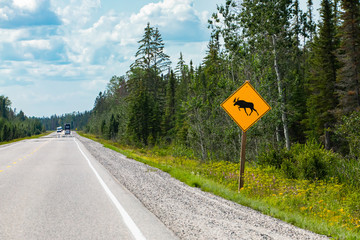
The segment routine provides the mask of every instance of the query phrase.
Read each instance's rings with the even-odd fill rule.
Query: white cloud
[[[192,0],[162,0],[156,3],[150,3],[139,9],[137,13],[129,14],[123,13],[113,10],[102,11],[100,0],[22,0],[14,1],[6,0],[5,8],[0,6],[0,71],[2,78],[0,82],[0,94],[6,94],[13,102],[13,106],[23,109],[26,114],[41,116],[41,111],[45,111],[47,115],[54,113],[52,109],[57,109],[57,114],[77,110],[91,109],[94,100],[99,91],[103,91],[110,78],[114,75],[124,75],[129,69],[130,64],[134,62],[139,40],[142,38],[147,21],[154,27],[158,27],[165,43],[165,52],[170,55],[174,65],[178,60],[180,50],[188,64],[191,58],[196,66],[200,63],[208,41],[208,33],[206,27],[207,11],[195,11]],[[37,16],[44,8],[49,15],[42,19]],[[32,19],[32,24],[27,25],[19,20]],[[59,24],[48,25],[44,19],[49,19],[51,23],[56,23],[56,18]],[[62,90],[70,86],[67,94]]]
[[[202,43],[208,39],[208,32],[202,29],[205,24],[204,19],[205,12],[199,13],[194,9],[190,0],[181,1],[177,0],[164,0],[157,3],[150,3],[142,7],[138,13],[131,15],[127,17],[122,14],[118,14],[112,11],[104,15],[87,27],[89,21],[74,24],[77,26],[71,29],[64,30],[65,34],[64,41],[66,42],[68,59],[72,62],[82,65],[92,64],[117,65],[126,62],[127,66],[121,69],[120,75],[125,73],[134,59],[134,55],[138,46],[137,41],[141,39],[147,22],[150,22],[152,26],[158,27],[166,44],[171,40],[191,43],[192,42],[197,42]],[[71,10],[65,8],[61,14],[64,22],[66,18],[71,18],[68,11]],[[72,9],[71,11],[78,11],[86,7],[89,11],[89,6],[83,3],[79,5],[79,9]],[[63,28],[68,27],[65,23]],[[118,72],[113,74],[120,74]]]
[[[21,41],[20,43],[22,47],[29,47],[38,49],[47,50],[51,50],[52,48],[50,40],[47,40],[42,39],[38,40],[31,40]]]
[[[37,26],[52,25],[59,25],[60,23],[58,18],[50,8],[50,0],[3,0],[0,6],[0,28],[17,29],[17,28]]]
[[[13,10],[11,9],[7,6],[6,6],[2,8],[0,8],[0,19],[7,21],[9,19],[9,15],[12,15],[13,14]]]
[[[35,11],[42,2],[41,0],[13,0],[13,5],[18,8],[25,10],[31,11]]]
[[[55,13],[57,14],[63,23],[63,25],[71,28],[72,29],[77,29],[81,28],[90,23],[93,19],[92,15],[96,9],[101,7],[101,0],[64,0],[60,1],[56,0],[53,0],[52,5],[53,3]]]
[[[0,28],[0,44],[6,42],[14,42],[20,40],[18,39],[28,38],[30,35],[28,30],[26,29],[4,29]]]
[[[189,0],[179,1],[181,0],[164,0],[157,3],[151,3],[142,7],[138,14],[133,14],[130,18],[131,24],[139,25],[141,24],[144,28],[147,22],[150,22],[152,26],[158,27],[163,36],[168,40],[187,41],[204,41],[207,36],[206,26],[207,22],[206,17],[209,13],[205,12],[199,12],[194,9],[193,5],[193,1]]]
[[[191,3],[193,1],[187,0],[182,1],[176,0],[164,0],[157,3],[151,3],[143,7],[138,14],[132,15],[131,20],[133,22],[139,22],[155,20],[159,20],[159,25],[165,25],[168,23],[162,20],[166,19],[172,21],[176,20],[177,21],[186,21],[190,20],[197,21],[198,17],[196,11],[192,8]]]

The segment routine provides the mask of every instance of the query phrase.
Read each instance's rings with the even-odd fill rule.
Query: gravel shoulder
[[[131,192],[154,214],[172,231],[181,239],[247,239],[302,239],[330,239],[325,236],[320,235],[293,226],[280,220],[262,214],[252,209],[224,199],[214,195],[189,186],[173,178],[167,173],[134,160],[130,159],[119,153],[104,147],[100,144],[89,139],[76,135],[92,155],[122,184]]]

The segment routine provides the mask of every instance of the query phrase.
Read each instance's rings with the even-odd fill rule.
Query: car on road
[[[57,133],[61,133],[63,129],[62,129],[61,125],[60,127],[57,127]]]

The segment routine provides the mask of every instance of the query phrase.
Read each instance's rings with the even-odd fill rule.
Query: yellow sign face
[[[268,112],[271,108],[263,98],[259,94],[247,80],[243,85],[225,100],[221,105],[221,106],[228,114],[238,125],[241,129],[245,132],[263,116]]]

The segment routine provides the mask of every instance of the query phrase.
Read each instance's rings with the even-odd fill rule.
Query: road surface
[[[107,239],[177,239],[174,235],[127,190],[118,182],[92,157],[84,146],[75,137],[54,133],[46,137],[23,141],[7,145],[0,146],[0,239],[24,239],[28,240],[35,239]]]

